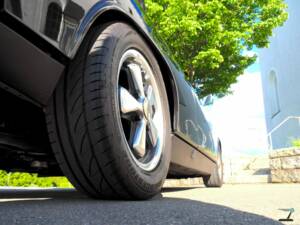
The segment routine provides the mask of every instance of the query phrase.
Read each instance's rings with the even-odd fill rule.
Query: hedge
[[[8,173],[4,171],[0,170],[0,186],[4,186],[23,187],[52,187],[67,188],[71,188],[73,187],[67,179],[68,178],[62,177],[40,177],[39,178],[37,174],[23,173],[18,172],[12,173]]]

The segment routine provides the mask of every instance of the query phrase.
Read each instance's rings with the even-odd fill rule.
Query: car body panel
[[[6,11],[21,21],[27,26],[40,35],[67,56],[73,59],[84,37],[97,17],[107,11],[114,10],[122,13],[130,18],[133,18],[133,21],[138,24],[138,27],[146,33],[150,39],[151,35],[147,34],[148,28],[141,16],[140,12],[136,5],[132,4],[132,1],[127,0],[123,1],[105,0],[95,1],[97,0],[4,0],[5,4],[4,5]]]
[[[173,131],[175,136],[191,146],[206,156],[208,160],[215,162],[217,150],[216,142],[212,135],[209,125],[202,111],[200,102],[189,83],[184,79],[184,75],[176,65],[170,59],[168,52],[164,46],[163,41],[159,42],[163,38],[154,35],[144,21],[142,12],[137,3],[132,0],[102,0],[98,1],[94,0],[4,0],[4,11],[29,28],[36,34],[44,39],[68,58],[71,59],[75,56],[85,36],[96,20],[104,13],[117,12],[130,20],[134,24],[138,31],[151,45],[151,47],[158,51],[172,75],[171,79],[174,83],[173,92],[174,96],[174,118]],[[7,85],[13,85],[9,81]],[[43,103],[47,102],[45,98]],[[33,98],[35,96],[28,96]]]

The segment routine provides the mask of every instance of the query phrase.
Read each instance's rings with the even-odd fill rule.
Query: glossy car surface
[[[169,177],[186,177],[210,175],[217,161],[217,154],[220,149],[220,141],[213,135],[209,125],[202,111],[200,101],[190,85],[184,80],[184,75],[176,65],[169,59],[168,54],[158,40],[163,40],[163,37],[154,37],[150,28],[144,23],[143,12],[138,2],[130,0],[18,0],[2,0],[0,4],[0,47],[1,51],[0,60],[0,81],[2,89],[16,95],[21,99],[43,109],[47,104],[68,64],[76,55],[87,34],[94,26],[111,21],[122,21],[132,26],[143,37],[155,56],[162,72],[170,108],[170,114],[172,126],[172,156]]]

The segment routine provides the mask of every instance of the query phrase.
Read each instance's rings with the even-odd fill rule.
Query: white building
[[[263,90],[265,109],[265,116],[268,133],[275,129],[275,131],[270,135],[272,140],[270,144],[274,149],[291,146],[292,140],[300,137],[300,120],[288,117],[300,116],[300,0],[286,0],[288,7],[289,18],[283,26],[276,29],[275,34],[270,40],[271,43],[269,48],[261,50],[259,56],[261,68]]]

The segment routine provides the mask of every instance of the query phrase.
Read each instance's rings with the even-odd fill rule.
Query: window
[[[273,71],[271,71],[270,74],[270,87],[271,103],[271,112],[272,118],[276,116],[280,111],[279,97],[278,90],[278,86],[276,73]]]
[[[145,9],[145,4],[144,0],[136,0],[137,3],[141,6],[144,11]]]
[[[57,40],[59,34],[61,21],[62,19],[62,10],[58,4],[56,3],[51,3],[50,5],[49,3],[48,10],[46,19],[45,30],[45,35],[54,40]]]
[[[8,5],[9,3],[11,4],[12,12],[13,14],[22,19],[22,13],[21,4],[20,0],[10,0],[12,1],[8,1]]]

